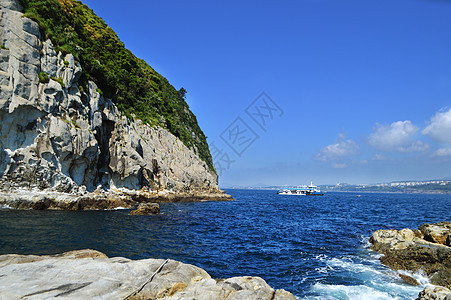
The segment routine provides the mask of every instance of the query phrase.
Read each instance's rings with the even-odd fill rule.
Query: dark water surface
[[[243,190],[227,190],[237,200],[232,202],[161,203],[161,216],[128,216],[129,210],[81,212],[46,211],[18,211],[0,208],[0,254],[12,253],[25,254],[54,254],[77,249],[89,248],[101,251],[110,257],[121,256],[133,259],[150,258],[169,258],[196,265],[206,270],[214,279],[245,275],[260,276],[275,288],[284,288],[302,299],[413,299],[422,288],[408,286],[396,277],[395,273],[380,265],[377,254],[368,249],[368,239],[372,232],[379,229],[417,228],[423,223],[451,221],[451,195],[374,194],[336,193],[328,193],[322,197],[294,196],[278,196],[275,191]],[[414,274],[424,285],[428,281],[419,274]]]

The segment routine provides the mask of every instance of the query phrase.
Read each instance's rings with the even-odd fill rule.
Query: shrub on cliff
[[[55,78],[57,77],[51,77],[51,79],[59,83],[64,90],[65,86],[63,79],[61,77]]]
[[[134,116],[151,125],[159,125],[165,128],[182,140],[187,147],[195,150],[201,159],[205,161],[211,170],[215,172],[214,167],[205,136],[184,99],[186,92],[184,88],[177,91],[163,76],[159,74],[143,60],[136,57],[127,49],[112,29],[88,7],[79,1],[71,0],[20,0],[26,16],[34,20],[38,23],[43,39],[51,39],[56,49],[64,53],[71,53],[80,63],[84,71],[79,83],[81,87],[86,89],[87,80],[94,80],[103,92],[105,97],[110,98],[126,116],[130,118]]]
[[[40,83],[48,83],[49,81],[49,77],[47,73],[41,71],[38,75]]]

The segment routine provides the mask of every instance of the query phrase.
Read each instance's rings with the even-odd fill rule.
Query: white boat
[[[294,188],[284,188],[277,192],[277,194],[282,195],[296,195],[317,196],[321,196],[325,194],[322,192],[311,182],[311,184],[307,186],[305,186]]]

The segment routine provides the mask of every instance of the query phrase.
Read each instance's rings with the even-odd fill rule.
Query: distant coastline
[[[387,183],[367,185],[361,184],[357,185],[349,184],[327,185],[320,187],[326,191],[360,192],[371,192],[394,193],[424,194],[451,194],[451,181],[447,180],[431,180],[427,181],[403,181]]]
[[[443,194],[447,195],[451,194],[451,181],[448,177],[447,179],[416,181],[396,181],[387,183],[369,184],[352,184],[342,183],[334,185],[317,185],[321,190],[327,192],[345,192],[368,193],[392,193],[415,194]],[[236,186],[220,187],[224,189],[235,189],[258,190],[278,190],[285,187],[292,187],[290,186],[285,186],[265,185],[259,186],[253,185],[255,186]]]
[[[325,192],[329,192],[344,193],[371,194],[381,193],[390,194],[421,194],[428,195],[426,194],[435,195],[450,195],[451,193],[449,192],[429,191],[425,190],[413,191],[381,191],[373,190],[375,191],[369,190],[360,191],[352,190],[341,190],[339,191],[335,190],[331,190]]]
[[[419,190],[411,191],[413,190],[403,191],[392,191],[372,190],[368,189],[364,190],[330,190],[323,188],[326,186],[317,186],[320,188],[325,192],[349,193],[365,193],[372,194],[376,193],[399,194],[429,194],[440,195],[438,194],[447,195],[451,195],[451,192],[436,191],[430,190]],[[273,188],[259,187],[261,188],[253,187],[252,188],[246,187],[223,187],[220,189],[231,190],[272,190],[276,191],[280,189],[281,188]]]

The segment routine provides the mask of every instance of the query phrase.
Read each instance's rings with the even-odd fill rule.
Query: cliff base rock
[[[0,207],[15,209],[50,210],[108,210],[122,208],[132,208],[142,203],[184,202],[205,201],[229,201],[234,200],[230,195],[223,193],[175,193],[167,191],[151,192],[140,190],[112,189],[108,191],[98,190],[91,193],[86,192],[72,193],[41,191],[18,190],[13,192],[0,192]]]

